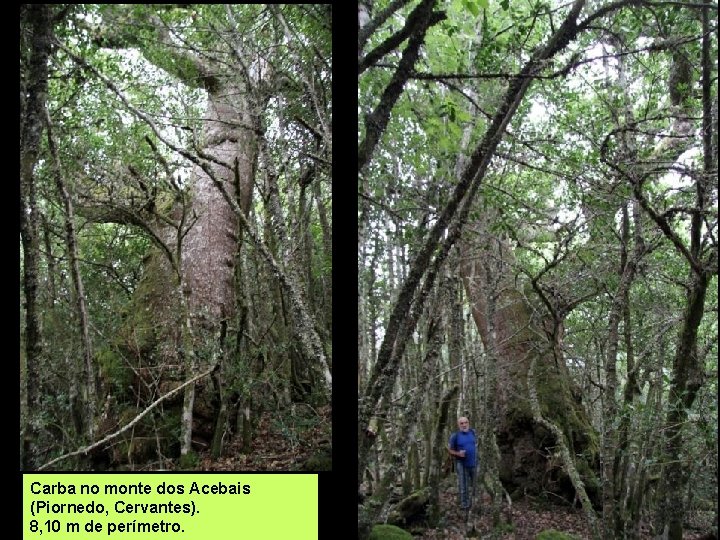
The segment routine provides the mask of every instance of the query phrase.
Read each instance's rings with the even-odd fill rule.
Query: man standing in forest
[[[461,416],[458,420],[458,430],[451,435],[449,442],[448,452],[455,457],[455,466],[458,477],[459,499],[465,521],[468,519],[474,493],[475,489],[476,459],[476,440],[475,431],[469,427],[469,419]]]

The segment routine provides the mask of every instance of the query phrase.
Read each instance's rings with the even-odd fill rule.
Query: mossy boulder
[[[370,540],[411,540],[413,537],[409,532],[397,526],[386,524],[378,524],[380,525],[375,525],[371,531]]]
[[[536,536],[536,540],[579,540],[579,537],[577,536],[562,532],[552,529],[542,531]]]
[[[395,525],[413,526],[424,525],[428,522],[429,515],[430,493],[429,489],[426,488],[416,491],[403,499],[393,508],[388,517],[388,523]]]

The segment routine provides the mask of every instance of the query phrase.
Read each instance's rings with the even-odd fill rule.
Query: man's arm
[[[457,434],[455,433],[450,437],[449,445],[447,449],[449,454],[456,457],[463,458],[465,454],[464,450],[458,451],[452,448],[456,446],[456,442]]]

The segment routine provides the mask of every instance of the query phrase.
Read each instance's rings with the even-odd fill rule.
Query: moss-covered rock
[[[394,525],[384,524],[378,524],[380,525],[375,525],[371,531],[370,540],[410,540],[414,537],[407,531]]]
[[[416,491],[400,501],[393,509],[388,516],[388,523],[396,525],[412,526],[423,525],[427,522],[429,515],[430,491],[426,488]]]
[[[555,530],[551,529],[549,530],[545,530],[537,535],[536,540],[580,540],[578,536],[573,535]]]

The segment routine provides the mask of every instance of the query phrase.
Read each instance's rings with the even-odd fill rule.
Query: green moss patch
[[[409,532],[394,525],[382,524],[373,526],[370,536],[370,540],[411,540],[413,537]]]

